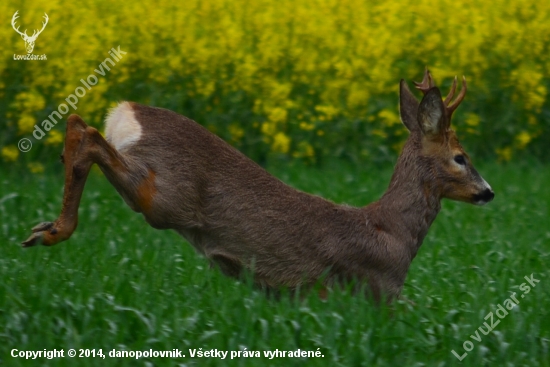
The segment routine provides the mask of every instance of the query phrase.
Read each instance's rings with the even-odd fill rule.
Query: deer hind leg
[[[87,126],[83,120],[77,115],[71,115],[67,121],[65,143],[63,153],[61,157],[65,167],[65,182],[62,208],[60,216],[53,222],[43,222],[32,228],[32,235],[22,243],[23,247],[28,247],[40,244],[50,246],[68,239],[77,227],[78,219],[78,209],[85,183],[92,165],[96,162],[114,186],[134,210],[140,211],[141,207],[150,204],[151,198],[147,197],[153,183],[149,182],[146,169],[124,157],[102,137],[100,133],[94,128]]]

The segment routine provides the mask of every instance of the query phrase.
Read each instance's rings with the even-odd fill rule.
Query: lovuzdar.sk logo
[[[19,26],[16,27],[16,21],[19,16],[17,10],[12,18],[11,24],[13,28],[17,33],[21,35],[22,39],[24,40],[25,46],[27,53],[26,55],[18,55],[14,54],[14,60],[47,60],[46,55],[36,55],[32,54],[35,44],[37,38],[42,32],[45,28],[48,23],[49,18],[45,12],[44,19],[42,29],[38,30],[34,30],[33,34],[30,36],[28,36],[26,28],[24,32],[19,31]]]

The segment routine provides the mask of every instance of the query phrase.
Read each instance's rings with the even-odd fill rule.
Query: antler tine
[[[457,82],[457,78],[455,75],[455,77],[452,84],[451,89],[449,93],[446,97],[444,101],[444,103],[447,107],[448,106],[454,96],[456,90]]]
[[[428,69],[426,68],[422,82],[418,83],[419,82],[414,82],[416,88],[420,90],[424,94],[426,94],[429,90],[435,86],[431,75]]]
[[[462,88],[459,94],[452,104],[450,99],[454,96],[455,88],[456,90],[456,77],[452,89],[451,87],[451,91],[445,100],[446,107],[447,113],[449,119],[460,103],[461,103],[465,96],[467,90],[467,86],[465,77],[463,76],[462,84]],[[448,102],[447,98],[449,98]]]

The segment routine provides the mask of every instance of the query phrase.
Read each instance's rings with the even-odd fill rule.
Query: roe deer
[[[410,133],[396,166],[387,191],[379,200],[365,207],[357,208],[337,204],[297,190],[281,182],[237,150],[192,120],[170,111],[124,101],[108,113],[106,120],[106,140],[95,128],[89,127],[77,114],[68,117],[62,161],[65,167],[65,183],[62,211],[57,221],[41,223],[32,229],[32,234],[22,245],[26,247],[41,243],[49,246],[68,239],[77,226],[78,207],[91,164],[97,163],[107,178],[133,210],[142,213],[149,224],[157,229],[174,229],[228,276],[239,277],[243,270],[251,269],[255,284],[268,289],[308,287],[321,279],[324,286],[345,283],[354,279],[368,286],[370,296],[378,302],[383,296],[390,300],[400,294],[409,267],[440,208],[440,199],[445,198],[483,205],[495,197],[490,185],[475,170],[450,126],[451,115],[466,95],[466,83],[464,78],[461,91],[455,101],[456,78],[444,102],[427,69],[423,81],[415,85],[425,94],[420,102],[413,95],[403,79],[400,84],[400,111],[402,122]]]

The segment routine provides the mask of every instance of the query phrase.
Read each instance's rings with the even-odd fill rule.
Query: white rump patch
[[[139,122],[136,120],[134,112],[129,102],[123,102],[108,112],[105,123],[105,128],[106,140],[114,146],[119,151],[124,151],[136,143],[140,138],[142,134],[142,128]]]

